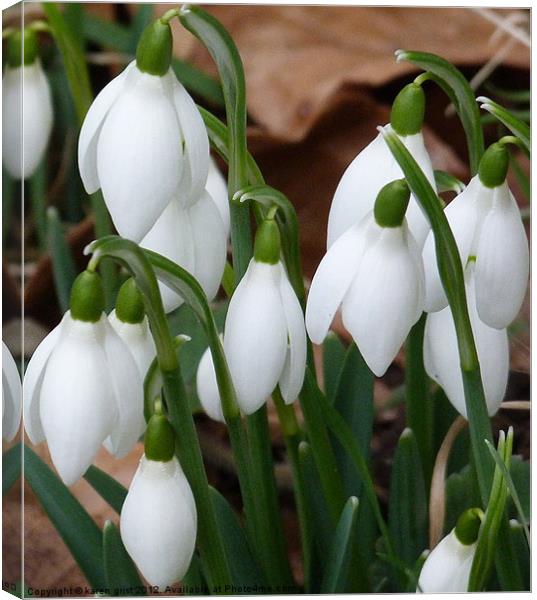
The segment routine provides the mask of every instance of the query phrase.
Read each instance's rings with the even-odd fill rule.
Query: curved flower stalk
[[[460,517],[455,528],[446,536],[438,544],[427,557],[421,571],[418,584],[418,592],[427,593],[448,593],[467,592],[472,564],[476,551],[478,534],[483,514],[480,509],[468,509]]]
[[[111,326],[129,349],[138,367],[142,380],[144,379],[151,364],[156,355],[155,345],[151,334],[147,317],[144,310],[143,300],[134,281],[131,277],[121,286],[116,302],[116,308],[108,317]]]
[[[237,401],[243,414],[253,414],[263,405],[278,384],[285,403],[290,404],[297,398],[303,384],[306,360],[306,335],[301,307],[280,258],[280,243],[278,227],[273,218],[267,218],[260,226],[256,236],[254,256],[251,260],[246,273],[234,292],[229,305],[224,331],[224,348],[230,372],[237,395]],[[197,387],[200,400],[210,416],[219,420],[219,396],[211,356],[207,353],[199,364],[197,376]]]
[[[492,328],[504,329],[516,318],[525,296],[529,272],[529,257],[528,242],[518,206],[505,181],[508,163],[508,153],[501,143],[495,143],[487,150],[481,162],[479,174],[472,179],[466,189],[447,206],[445,213],[454,235],[463,266],[471,257],[475,257],[475,287],[477,311],[481,320]],[[428,313],[444,309],[448,302],[440,280],[436,260],[434,237],[430,233],[424,245],[423,255],[426,281],[426,294],[425,309]]]
[[[369,212],[360,222],[356,223],[331,246],[319,266],[311,283],[306,310],[306,327],[311,340],[317,344],[322,343],[338,308],[342,308],[343,323],[351,334],[370,369],[378,376],[382,376],[396,355],[410,330],[422,313],[424,297],[423,267],[417,245],[406,224],[405,213],[410,197],[408,186],[404,180],[397,180],[383,187],[377,197],[374,212]]]
[[[2,438],[10,443],[15,437],[19,429],[20,425],[22,410],[22,389],[20,375],[11,353],[4,342],[2,340]]]
[[[121,235],[138,242],[148,233],[174,197],[183,208],[188,208],[201,197],[206,183],[209,166],[209,143],[203,121],[192,99],[177,79],[170,67],[172,44],[172,35],[168,21],[162,18],[148,26],[140,38],[136,58],[125,70],[102,90],[89,109],[81,129],[78,151],[79,168],[86,191],[91,194],[100,188],[115,226]]]
[[[8,58],[3,77],[2,90],[3,105],[2,112],[2,124],[3,163],[10,175],[17,179],[28,179],[35,171],[43,158],[52,129],[53,113],[50,88],[37,53],[37,40],[35,32],[29,27],[22,32],[18,31],[12,33],[8,43]],[[23,54],[23,39],[24,37],[24,57]]]
[[[189,567],[195,547],[197,524],[197,513],[194,499],[190,486],[174,453],[175,445],[173,431],[165,416],[156,413],[149,421],[145,437],[145,453],[142,457],[121,511],[120,522],[120,531],[123,543],[127,551],[143,575],[151,585],[163,588],[182,579]]]
[[[125,456],[133,447],[144,428],[142,382],[138,369],[129,350],[110,325],[103,310],[104,298],[100,279],[97,274],[86,271],[75,280],[71,296],[71,310],[65,314],[60,324],[45,337],[31,358],[24,377],[24,420],[27,434],[33,444],[47,441],[53,463],[65,484],[70,486],[79,479],[91,464],[101,444],[106,443],[107,448],[118,458]]]
[[[328,219],[327,246],[329,250],[341,235],[355,224],[360,222],[373,208],[378,192],[389,182],[403,177],[402,171],[380,133],[370,144],[363,149],[348,167],[340,180],[333,199]],[[421,131],[425,104],[424,94],[420,86],[414,83],[406,86],[399,94],[393,104],[391,120],[393,129],[420,166],[432,186],[436,189],[433,169],[426,149]],[[407,214],[408,226],[420,249],[430,229],[427,219],[415,198],[411,196]]]
[[[478,312],[476,296],[476,267],[472,260],[465,270],[465,279],[468,310],[481,370],[486,403],[489,417],[497,412],[504,397],[507,385],[509,366],[509,351],[507,331],[490,327],[481,320]],[[427,374],[443,388],[448,398],[455,408],[464,418],[468,418],[455,327],[450,307],[447,307],[440,311],[428,314],[426,321],[424,339],[424,363]]]

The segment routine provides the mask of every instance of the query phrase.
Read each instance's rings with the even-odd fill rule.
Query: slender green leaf
[[[102,549],[103,537],[101,531],[86,511],[63,483],[56,476],[51,470],[29,447],[24,446],[24,476],[53,524],[91,585],[97,589],[106,588],[106,581],[102,559]]]
[[[500,526],[505,508],[508,490],[503,471],[500,467],[496,466],[489,500],[487,504],[484,521],[480,529],[469,581],[468,591],[480,591],[484,590],[491,572],[499,538]],[[502,430],[498,444],[498,450],[501,461],[508,470],[510,464],[513,439],[512,428],[506,437]]]
[[[111,596],[141,596],[145,595],[145,587],[141,581],[135,566],[124,546],[118,528],[110,521],[106,521],[103,530],[103,558],[107,587]]]
[[[305,420],[305,424],[313,456],[317,467],[322,489],[334,527],[337,522],[342,509],[345,503],[345,494],[342,480],[331,444],[326,425],[326,417],[318,400],[323,396],[316,383],[311,371],[307,367],[304,385],[300,397],[300,401]]]
[[[76,34],[70,29],[56,3],[52,2],[42,2],[42,8],[46,15],[54,37],[63,59],[79,122],[81,124],[92,101],[92,95],[87,67],[81,46],[77,39]]]
[[[452,64],[446,60],[434,54],[414,51],[398,50],[396,54],[397,62],[408,61],[433,75],[432,79],[441,85],[444,90],[449,92],[449,97],[455,100],[454,104],[464,129],[466,136],[470,162],[470,168],[473,175],[477,173],[479,163],[484,151],[484,142],[479,111],[472,88],[462,73]]]
[[[454,192],[458,194],[462,192],[466,188],[465,184],[453,175],[444,171],[440,170],[434,170],[435,183],[439,193],[450,191]]]
[[[240,524],[236,515],[226,499],[215,489],[211,487],[210,492],[215,511],[218,524],[226,549],[226,554],[231,557],[230,567],[234,585],[238,588],[242,586],[258,586],[262,587],[267,584],[253,555],[249,540]],[[237,590],[229,589],[221,591],[227,594],[242,593]],[[268,582],[270,586],[276,582]]]
[[[357,542],[355,529],[357,520],[358,509],[359,503],[357,497],[351,496],[346,502],[332,540],[330,547],[321,589],[321,593],[330,594],[349,592],[350,569],[355,546]]]
[[[489,80],[484,83],[484,87],[490,92],[496,96],[500,98],[514,102],[521,103],[530,103],[531,99],[531,90],[527,89],[508,89],[498,86],[494,84]]]
[[[37,236],[38,244],[41,249],[45,249],[47,244],[47,225],[46,206],[47,162],[46,157],[41,162],[29,181],[30,195],[31,206],[32,206],[31,214],[34,220],[34,225]]]
[[[499,104],[486,97],[482,96],[476,99],[481,103],[481,108],[494,116],[508,128],[523,144],[526,150],[527,156],[531,152],[530,129],[527,123],[524,122],[509,111]]]
[[[373,427],[374,411],[373,394],[374,376],[363,359],[355,343],[352,343],[348,348],[338,381],[334,401],[334,406],[346,422],[360,446],[365,460],[369,461],[370,447]],[[361,474],[357,470],[352,458],[336,439],[333,439],[335,456],[342,479],[346,495],[360,497],[362,482]]]
[[[518,159],[511,153],[511,159],[510,163],[518,183],[526,199],[530,202],[531,196],[531,189],[530,180],[528,175],[521,165]]]
[[[407,428],[402,432],[396,451],[392,471],[388,506],[389,510],[389,526],[398,557],[404,561],[408,568],[412,568],[420,555],[427,546],[427,501],[419,450],[415,436],[411,429]]]
[[[47,211],[47,240],[48,250],[51,257],[54,282],[60,308],[64,312],[69,309],[70,295],[72,285],[77,275],[77,268],[71,250],[67,244],[64,235],[57,211],[54,207],[50,207]]]
[[[346,351],[344,346],[339,337],[330,330],[323,343],[323,365],[324,387],[325,394],[330,401],[333,402],[341,372],[346,355]]]
[[[429,488],[434,458],[432,453],[433,435],[434,406],[429,395],[429,380],[425,370],[423,354],[426,315],[424,312],[420,319],[411,329],[405,347],[405,355],[406,359],[405,372],[406,418],[407,425],[412,431],[416,439],[422,464],[425,487]]]
[[[136,47],[132,48],[132,34],[129,28],[109,20],[102,19],[86,10],[83,21],[83,29],[84,37],[89,41],[100,46],[126,54],[131,54],[134,59],[134,54]]]
[[[497,468],[499,468],[504,478],[510,495],[515,505],[518,515],[518,517],[524,528],[524,532],[529,546],[531,543],[529,529],[528,527],[529,521],[525,514],[515,485],[509,471],[506,466],[503,459],[495,448],[486,439],[487,446],[496,464]]]
[[[516,557],[523,582],[523,591],[530,591],[530,549],[527,543],[523,525],[514,519],[509,521],[509,536],[511,544],[513,548],[513,555]]]
[[[114,510],[118,514],[120,514],[122,506],[127,494],[127,489],[113,478],[109,475],[97,467],[93,465],[89,467],[83,477]]]
[[[182,581],[183,594],[187,596],[210,595],[211,592],[204,577],[203,568],[200,557],[197,553],[194,553],[189,568]]]
[[[23,445],[19,442],[13,446],[2,455],[2,495],[4,496],[12,487],[19,478],[20,478],[22,466],[22,453],[21,449]]]

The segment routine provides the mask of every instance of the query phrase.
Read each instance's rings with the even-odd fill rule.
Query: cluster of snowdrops
[[[308,357],[308,340],[321,345],[338,310],[369,369],[380,378],[387,370],[423,311],[427,313],[423,351],[426,373],[441,386],[457,412],[468,417],[456,328],[438,266],[435,239],[428,219],[385,141],[386,134],[396,134],[436,192],[434,173],[421,131],[426,104],[421,80],[403,87],[393,104],[391,121],[355,158],[341,178],[331,204],[327,234],[327,250],[310,285],[305,311],[287,272],[276,204],[259,218],[251,257],[230,298],[221,343],[238,410],[243,415],[254,415],[277,390],[285,406],[293,405],[303,387]],[[34,352],[24,375],[24,425],[33,445],[46,441],[56,470],[67,487],[82,478],[102,445],[119,460],[130,452],[144,433],[145,450],[120,514],[121,542],[142,574],[153,585],[164,587],[184,578],[195,550],[200,512],[176,451],[174,428],[168,417],[170,398],[159,389],[147,422],[144,410],[144,381],[157,355],[160,342],[148,317],[147,295],[134,272],[118,292],[115,310],[106,315],[102,282],[98,270],[101,250],[94,244],[87,249],[94,257],[72,286],[70,309]],[[194,101],[171,70],[171,21],[179,13],[173,11],[146,27],[134,60],[98,94],[86,115],[78,141],[78,166],[87,193],[101,192],[118,234],[142,247],[168,259],[193,276],[210,302],[218,293],[226,266],[228,243],[235,216],[233,193],[212,159],[206,126]],[[488,415],[496,414],[505,395],[509,366],[507,328],[519,312],[526,292],[529,264],[528,244],[518,206],[506,183],[509,138],[492,144],[484,153],[477,173],[445,210],[463,266],[467,308],[479,360]],[[24,30],[25,51],[9,53],[4,80],[4,165],[15,178],[29,178],[45,153],[53,119],[49,87],[38,56],[34,30]],[[477,539],[475,510],[438,544],[425,561],[417,587],[423,591],[466,591]],[[199,364],[195,383],[202,407],[211,418],[225,424],[234,408],[226,403],[212,347],[207,349]],[[158,283],[160,310],[170,313],[186,300],[178,288],[162,277]],[[16,114],[20,115],[21,76],[23,80],[24,152]],[[15,424],[21,416],[13,407],[8,420]],[[6,404],[16,405],[15,391]]]

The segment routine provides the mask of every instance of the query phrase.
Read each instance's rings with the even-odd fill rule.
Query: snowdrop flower
[[[224,349],[240,409],[245,414],[251,414],[261,408],[278,384],[285,403],[290,404],[297,398],[304,380],[306,357],[306,335],[301,307],[280,260],[280,240],[278,227],[273,218],[268,218],[260,226],[256,234],[254,255],[243,278],[237,287],[230,301],[224,329]],[[210,354],[205,354],[199,366],[197,376],[197,390],[202,404],[210,416],[219,420],[221,410],[213,363]]]
[[[198,201],[193,205],[185,207],[177,196],[173,199],[152,228],[139,244],[143,247],[158,252],[182,267],[196,278],[211,301],[218,291],[225,267],[227,252],[227,242],[229,230],[226,226],[219,207],[207,191],[204,191]],[[163,283],[158,283],[166,313],[170,312],[182,304],[183,298]],[[229,211],[227,217],[229,223]]]
[[[14,360],[6,345],[2,340],[2,438],[10,443],[15,437],[19,429],[22,410],[22,389],[20,375]]]
[[[229,206],[227,184],[225,179],[215,163],[214,159],[210,157],[208,176],[205,189],[216,205],[220,213],[226,234],[226,239],[229,235],[230,231],[230,211]]]
[[[188,482],[174,453],[175,446],[173,430],[164,415],[156,414],[149,421],[145,437],[145,453],[141,460],[122,508],[120,519],[120,531],[123,543],[130,556],[149,583],[162,589],[182,579],[189,567],[195,547],[197,524],[197,513],[193,495]]]
[[[322,343],[338,308],[342,308],[343,323],[352,336],[370,369],[378,376],[382,376],[396,355],[410,330],[422,314],[424,293],[423,268],[417,245],[406,223],[405,212],[411,195],[405,180],[398,180],[385,185],[378,194],[374,209],[337,239],[322,260],[311,283],[306,310],[306,327],[311,340],[317,344]]]
[[[8,43],[8,58],[3,77],[2,90],[3,105],[2,114],[3,130],[2,128],[3,162],[9,174],[16,179],[26,179],[34,173],[43,158],[52,129],[53,113],[50,88],[37,53],[37,40],[35,32],[27,27],[23,33],[17,31],[12,34]],[[23,38],[24,36],[24,57],[23,54]]]
[[[493,415],[497,412],[504,397],[507,385],[509,366],[509,349],[506,329],[499,330],[484,323],[479,316],[476,304],[476,267],[471,260],[465,271],[465,282],[468,310],[480,365],[485,397],[489,415]],[[463,417],[467,418],[465,399],[455,327],[450,306],[438,312],[430,313],[427,317],[424,336],[424,363],[427,374],[441,386],[454,407]]]
[[[483,513],[480,509],[468,509],[459,519],[456,526],[447,536],[443,538],[427,557],[420,574],[417,591],[424,593],[448,593],[467,592],[472,565],[476,550],[476,543]]]
[[[148,320],[145,314],[142,297],[133,279],[129,278],[121,287],[117,297],[115,310],[108,316],[109,322],[119,337],[123,340],[133,356],[143,380],[156,354],[155,345],[149,327]]]
[[[87,113],[79,138],[78,157],[80,173],[87,192],[91,194],[100,188],[116,228],[121,235],[138,242],[148,233],[174,197],[183,208],[187,208],[200,199],[206,183],[209,165],[209,143],[203,121],[194,103],[171,69],[172,36],[169,24],[165,19],[158,19],[146,28],[140,39],[135,60],[100,92]]]
[[[484,323],[497,329],[504,329],[515,319],[523,302],[529,274],[529,256],[528,243],[518,206],[505,181],[509,160],[507,151],[500,141],[488,148],[482,160],[478,174],[470,182],[466,189],[447,206],[445,212],[457,243],[463,267],[471,257],[475,257],[475,289],[477,312]],[[426,296],[425,311],[432,312],[444,309],[448,302],[440,280],[437,266],[434,239],[430,232],[424,247],[423,256],[426,279]]]
[[[339,237],[372,210],[379,191],[388,183],[404,176],[380,133],[367,147],[363,149],[348,167],[340,180],[333,199],[328,220],[327,247],[329,250]],[[415,159],[434,189],[436,189],[432,165],[426,149],[421,131],[425,107],[424,93],[419,85],[412,83],[403,88],[395,100],[392,108],[391,119],[392,128]],[[408,226],[420,249],[430,228],[428,221],[415,198],[411,196],[407,214]]]
[[[118,458],[125,456],[134,446],[144,427],[142,381],[134,360],[128,348],[111,327],[103,310],[104,296],[99,275],[86,271],[75,280],[71,294],[71,309],[64,316],[60,324],[42,341],[29,362],[24,379],[24,420],[27,434],[33,444],[47,441],[53,463],[65,484],[70,486],[79,479],[91,464],[101,444],[106,443],[107,448]]]

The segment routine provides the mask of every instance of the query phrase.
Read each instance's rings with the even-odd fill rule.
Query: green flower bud
[[[173,458],[175,450],[175,438],[173,429],[166,416],[162,414],[155,413],[148,422],[144,438],[145,452],[146,458],[153,461],[168,462]]]
[[[397,134],[401,136],[405,136],[417,134],[421,131],[425,113],[425,95],[420,85],[414,83],[410,83],[401,90],[393,102],[390,119],[392,127]]]
[[[377,224],[382,227],[400,227],[403,222],[410,198],[410,190],[405,179],[401,179],[392,181],[383,187],[379,192],[374,205],[374,214]]]
[[[100,319],[105,307],[105,301],[104,292],[100,275],[95,272],[86,270],[79,275],[75,280],[71,289],[70,304],[71,315],[74,319],[87,322],[96,322]]]
[[[31,28],[27,28],[22,31],[17,29],[9,37],[7,49],[7,64],[12,68],[20,67],[21,64],[30,65],[34,63],[38,55],[38,43],[36,34]]]
[[[157,20],[149,24],[143,31],[138,44],[136,54],[136,63],[139,70],[146,73],[157,76],[161,76],[165,75],[170,66],[172,54],[172,46],[173,42],[171,28],[169,24],[161,19]]]
[[[472,508],[465,511],[458,519],[455,529],[455,534],[460,543],[466,545],[470,545],[476,542],[484,515],[482,510],[478,508]]]
[[[254,253],[254,257],[256,261],[271,264],[276,264],[280,259],[280,254],[281,240],[278,225],[274,219],[269,218],[264,220],[258,228],[255,236]]]
[[[119,320],[125,323],[135,324],[140,323],[144,320],[145,312],[142,296],[133,278],[129,278],[121,287],[118,293],[115,307],[117,316]]]
[[[486,187],[492,188],[502,185],[506,178],[509,164],[509,152],[503,144],[497,142],[490,145],[483,155],[479,165],[478,173],[480,180]]]

